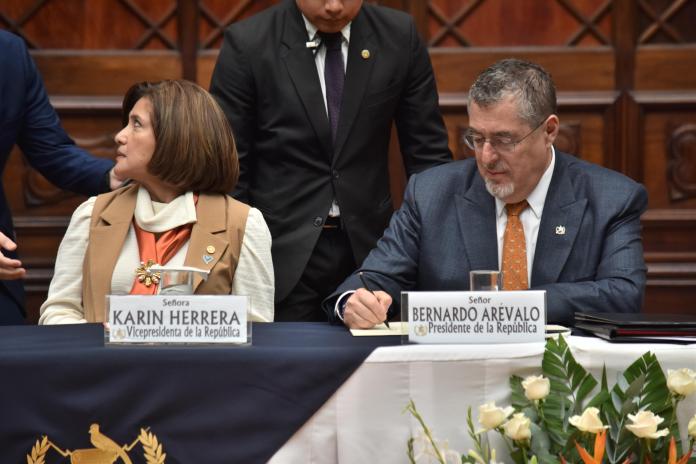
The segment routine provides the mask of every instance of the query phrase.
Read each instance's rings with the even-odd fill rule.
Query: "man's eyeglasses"
[[[488,142],[494,151],[501,154],[508,154],[514,152],[517,145],[522,142],[543,125],[547,118],[544,118],[541,122],[528,133],[516,141],[509,137],[503,136],[494,136],[490,138],[486,138],[479,134],[471,132],[467,132],[463,137],[464,141],[469,148],[477,152],[481,152],[486,142]]]

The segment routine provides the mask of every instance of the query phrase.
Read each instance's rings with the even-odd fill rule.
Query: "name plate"
[[[115,344],[244,344],[250,341],[250,327],[246,317],[250,299],[246,296],[224,295],[108,295],[107,300],[107,317],[109,330],[105,342]]]
[[[474,292],[402,292],[402,312],[406,312],[403,319],[408,320],[408,342],[430,344],[480,344],[534,342],[543,342],[545,338],[546,304],[546,291],[494,291]]]

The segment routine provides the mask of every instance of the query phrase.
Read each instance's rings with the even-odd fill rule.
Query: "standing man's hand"
[[[392,302],[391,296],[387,293],[383,291],[376,291],[373,293],[363,288],[360,288],[350,296],[346,304],[343,316],[345,325],[352,329],[367,329],[384,322],[387,318],[387,312]]]
[[[26,274],[26,270],[23,268],[20,260],[8,258],[0,251],[0,280],[15,280],[24,278]],[[13,251],[18,247],[15,243],[2,233],[0,231],[0,249]]]

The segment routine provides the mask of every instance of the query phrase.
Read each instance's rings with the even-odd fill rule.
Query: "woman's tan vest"
[[[234,275],[238,263],[248,215],[250,207],[226,195],[216,194],[200,194],[196,208],[197,220],[192,229],[184,265],[210,270],[208,278],[205,282],[197,275],[194,281],[194,294],[230,294]],[[88,322],[103,322],[105,318],[105,296],[111,292],[112,274],[132,222],[136,203],[138,186],[134,184],[118,190],[97,196],[91,217],[89,240],[83,264],[83,281],[82,300],[85,317]]]

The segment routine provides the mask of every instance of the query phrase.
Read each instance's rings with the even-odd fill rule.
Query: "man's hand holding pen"
[[[364,288],[360,288],[353,293],[349,298],[346,304],[343,316],[345,325],[352,329],[364,329],[371,328],[386,321],[387,317],[387,312],[392,302],[391,296],[386,292],[379,290],[373,292]]]

